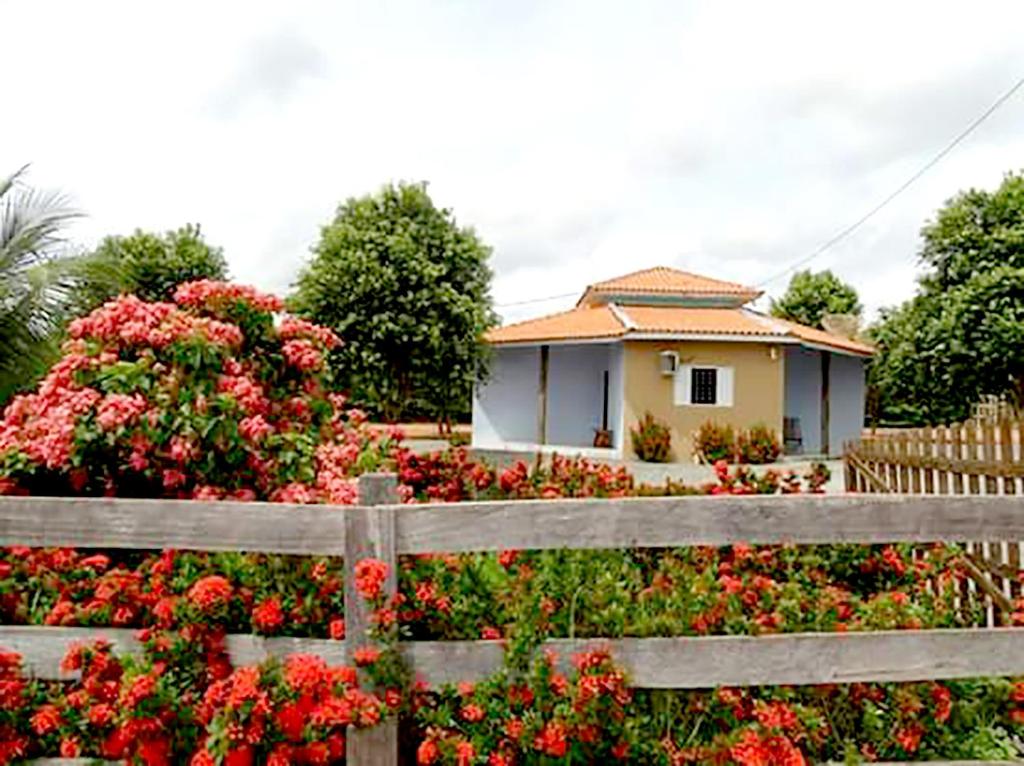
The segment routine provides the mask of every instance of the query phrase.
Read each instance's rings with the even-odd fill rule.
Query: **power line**
[[[572,292],[549,296],[501,304],[495,304],[495,308],[505,308],[531,304],[543,302],[570,297],[579,295],[581,291]]]
[[[938,153],[934,157],[878,204],[856,221],[839,232],[808,255],[792,264],[782,271],[758,283],[759,287],[770,283],[816,258],[824,252],[848,236],[880,211],[940,161],[1018,91],[1024,84],[1023,76]]]

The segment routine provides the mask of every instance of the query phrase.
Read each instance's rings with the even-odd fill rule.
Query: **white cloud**
[[[90,216],[74,233],[86,245],[109,233],[201,222],[210,240],[224,246],[235,277],[270,289],[285,290],[338,202],[396,179],[429,180],[434,197],[494,245],[495,299],[505,303],[582,289],[589,282],[661,262],[749,283],[765,279],[807,253],[885,197],[1024,72],[1024,50],[1018,45],[1024,5],[1014,2],[864,2],[846,6],[816,2],[449,2],[139,3],[1,2],[7,62],[0,170],[33,161],[33,181],[70,191]],[[932,172],[851,237],[815,261],[856,284],[870,310],[902,299],[913,292],[918,229],[935,208],[962,187],[995,185],[1005,171],[1024,165],[1024,94],[1019,94]],[[573,304],[570,299],[507,309],[510,320]]]

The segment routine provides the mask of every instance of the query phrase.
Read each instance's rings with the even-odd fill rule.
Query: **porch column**
[[[548,385],[549,355],[550,347],[543,344],[540,348],[540,366],[538,396],[538,434],[537,443],[543,445],[547,443],[547,419]]]
[[[824,350],[820,352],[821,358],[821,451],[826,457],[830,455],[830,371],[831,353]]]

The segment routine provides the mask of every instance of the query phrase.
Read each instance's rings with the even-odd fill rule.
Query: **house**
[[[844,442],[859,435],[864,417],[864,367],[873,350],[857,340],[764,315],[747,306],[762,294],[754,288],[657,266],[589,286],[572,310],[500,327],[486,336],[494,354],[489,378],[476,388],[473,404],[473,447],[483,449],[563,452],[613,458],[632,456],[628,430],[648,411],[671,428],[675,460],[692,460],[692,434],[705,420],[744,429],[760,422],[785,435],[787,452],[815,455],[839,453]],[[611,447],[594,448],[596,430],[611,431]]]

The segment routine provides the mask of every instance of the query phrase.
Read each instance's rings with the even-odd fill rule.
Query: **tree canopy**
[[[971,189],[950,199],[922,229],[921,259],[928,268],[920,281],[917,296],[897,308],[886,311],[870,332],[878,350],[869,373],[883,419],[920,424],[953,422],[970,417],[972,405],[986,395],[1007,395],[1020,404],[1024,372],[1024,175],[1010,173],[996,191]]]
[[[338,385],[349,392],[355,401],[390,420],[427,415],[441,420],[468,413],[473,384],[487,369],[483,333],[496,322],[489,293],[491,274],[487,261],[491,252],[472,229],[458,225],[451,210],[436,207],[424,183],[400,183],[388,185],[374,194],[348,200],[339,207],[333,220],[323,227],[310,264],[301,272],[291,306],[296,312],[336,331],[344,343],[335,353]]]
[[[841,280],[829,270],[815,272],[805,270],[794,273],[786,292],[780,299],[771,301],[771,315],[821,329],[822,319],[826,314],[851,314],[859,316],[862,310],[858,295],[854,288]]]
[[[94,257],[110,266],[120,277],[113,289],[85,291],[81,294],[79,313],[85,313],[120,293],[131,293],[147,301],[170,301],[178,284],[202,279],[221,280],[227,278],[227,265],[221,249],[207,244],[198,225],[189,224],[175,230],[160,234],[137,230],[129,236],[106,236],[95,250]]]

